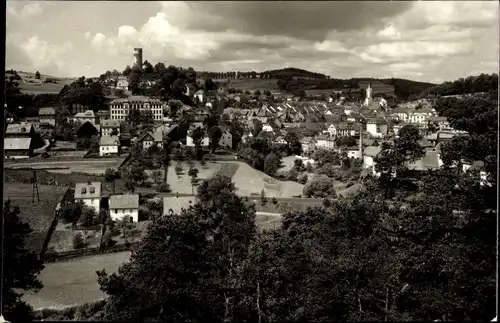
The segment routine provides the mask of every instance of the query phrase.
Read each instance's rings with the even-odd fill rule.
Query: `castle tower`
[[[134,62],[133,66],[137,68],[142,68],[143,62],[143,58],[142,54],[143,54],[142,48],[134,48]]]

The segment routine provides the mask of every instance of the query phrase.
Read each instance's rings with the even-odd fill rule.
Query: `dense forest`
[[[458,95],[492,91],[496,91],[498,88],[498,73],[488,74],[483,73],[477,76],[470,76],[466,78],[461,78],[452,82],[446,82],[423,90],[418,97],[423,98],[431,96],[441,96]]]

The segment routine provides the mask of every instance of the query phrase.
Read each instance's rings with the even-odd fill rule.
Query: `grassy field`
[[[19,87],[22,93],[59,93],[62,88],[66,85],[70,84],[76,80],[76,78],[60,78],[42,74],[40,80],[35,79],[35,73],[23,72],[19,71],[18,74],[22,79],[19,83]],[[47,78],[54,79],[58,83],[43,83]]]
[[[167,180],[168,183],[172,192],[177,192],[181,194],[192,194],[191,177],[187,174],[190,167],[187,162],[182,163],[183,172],[178,176],[175,171],[175,167],[177,166],[177,162],[173,162],[168,171]],[[221,166],[221,164],[217,163],[208,162],[203,168],[198,161],[193,164],[199,171],[198,175],[198,179],[203,180],[208,178],[212,176]],[[151,177],[154,170],[147,170],[146,173]],[[164,175],[163,169],[158,169],[161,173],[160,177],[162,180]]]
[[[19,206],[21,212],[20,217],[22,221],[28,223],[33,231],[25,242],[25,247],[38,253],[41,251],[47,233],[55,214],[54,213],[57,203],[59,203],[67,189],[67,187],[39,185],[40,202],[35,198],[35,203],[32,203],[32,184],[20,184],[4,183],[4,201],[10,199],[14,205]]]
[[[277,83],[277,79],[241,79],[243,80],[235,79],[229,79],[231,80],[224,79],[219,80],[214,80],[214,82],[223,84],[227,87],[230,88],[253,91],[257,89],[261,91],[266,90],[278,90]]]
[[[264,190],[267,197],[291,197],[302,194],[303,185],[295,182],[277,180],[251,167],[247,164],[242,162],[231,162],[229,161],[225,163],[238,163],[239,166],[232,179],[236,187],[236,193],[241,196],[249,196],[257,194],[260,196],[260,192]]]
[[[98,287],[96,271],[105,269],[107,273],[112,273],[117,271],[118,267],[128,261],[130,256],[130,252],[122,252],[95,256],[86,257],[60,262],[46,264],[44,269],[39,276],[44,286],[38,293],[26,292],[22,298],[36,309],[48,307],[61,307],[89,302],[97,300],[106,296]]]

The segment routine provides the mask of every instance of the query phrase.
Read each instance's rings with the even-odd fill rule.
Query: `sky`
[[[209,1],[181,2],[138,1],[134,2],[76,1],[32,1],[12,0],[7,2],[6,67],[20,71],[35,72],[59,77],[98,76],[108,70],[116,69],[120,71],[133,63],[133,47],[143,47],[143,59],[155,64],[159,62],[206,71],[261,71],[291,67],[295,67],[325,74],[335,78],[370,77],[379,78],[396,77],[437,83],[483,73],[498,73],[499,67],[498,49],[499,5],[498,1],[393,1],[389,2],[331,1],[215,2]]]

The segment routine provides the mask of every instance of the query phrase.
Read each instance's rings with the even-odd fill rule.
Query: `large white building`
[[[163,119],[163,112],[166,106],[161,100],[148,97],[144,96],[131,96],[127,98],[121,98],[113,100],[110,104],[110,119],[122,121],[127,119],[130,115],[131,111],[136,110],[142,112],[147,111],[151,111],[153,118],[154,122],[161,122]]]

